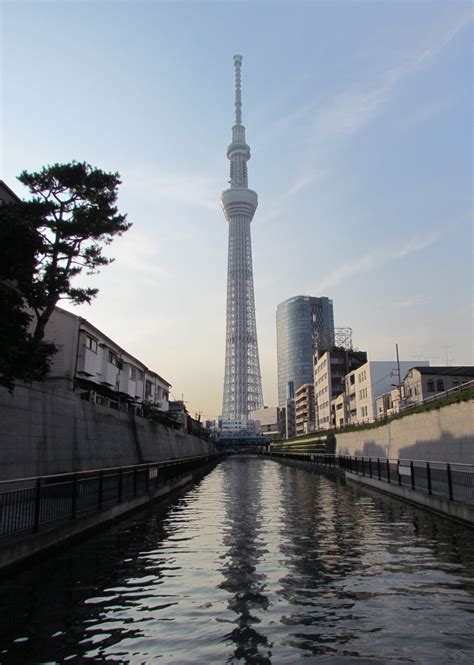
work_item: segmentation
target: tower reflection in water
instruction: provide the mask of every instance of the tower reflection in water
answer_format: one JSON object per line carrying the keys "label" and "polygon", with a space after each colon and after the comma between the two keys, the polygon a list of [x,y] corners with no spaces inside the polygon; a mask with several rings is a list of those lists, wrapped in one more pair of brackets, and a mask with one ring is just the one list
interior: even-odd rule
{"label": "tower reflection in water", "polygon": [[228,609],[236,614],[235,627],[224,639],[235,644],[234,657],[248,663],[256,663],[264,665],[271,663],[271,645],[266,636],[259,632],[258,625],[261,621],[258,614],[268,609],[269,601],[264,581],[265,575],[257,571],[257,565],[267,552],[263,535],[261,501],[260,475],[251,472],[250,466],[255,464],[255,460],[245,456],[236,456],[228,469],[228,481],[224,490],[224,498],[226,514],[223,543],[227,550],[221,558],[223,562],[220,572],[225,579],[218,587],[229,592]]}

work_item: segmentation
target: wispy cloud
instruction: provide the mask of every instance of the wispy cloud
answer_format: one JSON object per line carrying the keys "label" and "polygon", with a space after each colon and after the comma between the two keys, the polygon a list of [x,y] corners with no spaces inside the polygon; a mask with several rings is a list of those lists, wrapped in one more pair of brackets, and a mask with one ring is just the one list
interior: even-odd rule
{"label": "wispy cloud", "polygon": [[127,188],[147,198],[151,197],[155,200],[164,199],[187,205],[215,210],[218,206],[218,193],[222,188],[222,180],[197,173],[181,172],[177,173],[153,171],[144,167],[129,170],[123,173],[123,180],[126,184]]}
{"label": "wispy cloud", "polygon": [[437,229],[423,237],[415,237],[411,239],[399,249],[394,251],[391,255],[392,258],[402,258],[408,255],[426,248],[434,243],[441,235],[445,229]]}
{"label": "wispy cloud", "polygon": [[383,110],[394,94],[397,86],[408,77],[431,65],[443,51],[465,27],[473,21],[473,11],[469,10],[457,18],[453,25],[442,35],[437,37],[432,44],[412,51],[403,55],[398,64],[384,71],[376,82],[369,85],[355,86],[347,90],[337,93],[321,111],[316,114],[313,122],[312,137],[313,141],[318,141],[330,138],[339,138],[353,134],[378,116]]}
{"label": "wispy cloud", "polygon": [[360,274],[369,272],[391,261],[406,257],[411,254],[422,250],[435,243],[437,239],[441,236],[443,229],[434,232],[424,238],[416,237],[412,238],[409,242],[399,248],[390,250],[379,249],[364,255],[354,260],[349,261],[342,264],[328,274],[319,284],[316,289],[317,292],[322,292]]}
{"label": "wispy cloud", "polygon": [[421,295],[416,295],[414,296],[410,296],[404,299],[396,301],[391,301],[391,308],[410,309],[414,307],[418,307],[426,304],[432,301],[432,298]]}
{"label": "wispy cloud", "polygon": [[295,182],[290,186],[285,194],[286,197],[290,196],[296,193],[302,189],[313,183],[318,179],[323,176],[323,171],[313,170],[308,173],[295,180]]}

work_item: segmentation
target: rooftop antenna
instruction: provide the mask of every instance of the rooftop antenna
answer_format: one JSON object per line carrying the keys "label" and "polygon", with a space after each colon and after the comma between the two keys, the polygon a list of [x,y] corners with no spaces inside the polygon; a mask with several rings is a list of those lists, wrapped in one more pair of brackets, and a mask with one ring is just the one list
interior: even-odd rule
{"label": "rooftop antenna", "polygon": [[441,345],[440,348],[445,349],[445,354],[446,366],[448,366],[452,360],[452,358],[450,361],[448,354],[448,349],[453,348],[453,345]]}
{"label": "rooftop antenna", "polygon": [[242,112],[241,89],[241,74],[242,56],[237,53],[234,57],[235,81],[235,125],[242,125]]}

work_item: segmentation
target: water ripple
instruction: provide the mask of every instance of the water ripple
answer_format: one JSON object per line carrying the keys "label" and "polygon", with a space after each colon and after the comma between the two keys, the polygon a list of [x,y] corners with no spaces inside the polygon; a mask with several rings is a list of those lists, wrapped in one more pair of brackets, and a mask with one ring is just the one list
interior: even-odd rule
{"label": "water ripple", "polygon": [[0,643],[0,663],[106,662],[113,663],[274,664],[297,662],[372,665],[471,663],[474,608],[474,532],[382,496],[370,495],[343,482],[260,459],[238,456],[221,463],[211,474],[173,500],[153,504],[83,540],[57,552],[2,581]]}

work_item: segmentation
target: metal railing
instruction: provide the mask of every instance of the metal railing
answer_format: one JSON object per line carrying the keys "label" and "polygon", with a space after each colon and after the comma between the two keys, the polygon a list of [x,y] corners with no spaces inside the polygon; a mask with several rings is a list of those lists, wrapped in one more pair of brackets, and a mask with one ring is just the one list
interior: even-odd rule
{"label": "metal railing", "polygon": [[395,459],[359,456],[348,456],[296,453],[276,453],[272,452],[270,456],[304,462],[321,466],[329,470],[352,473],[402,487],[462,503],[474,504],[474,465],[421,460]]}
{"label": "metal railing", "polygon": [[341,456],[338,463],[345,471],[372,478],[402,487],[459,502],[474,504],[474,465],[420,460]]}
{"label": "metal railing", "polygon": [[187,474],[193,469],[219,457],[218,453],[152,463],[30,478],[0,481],[0,538],[28,532],[38,532],[41,527],[56,522],[98,512],[125,501],[148,494],[161,484]]}

